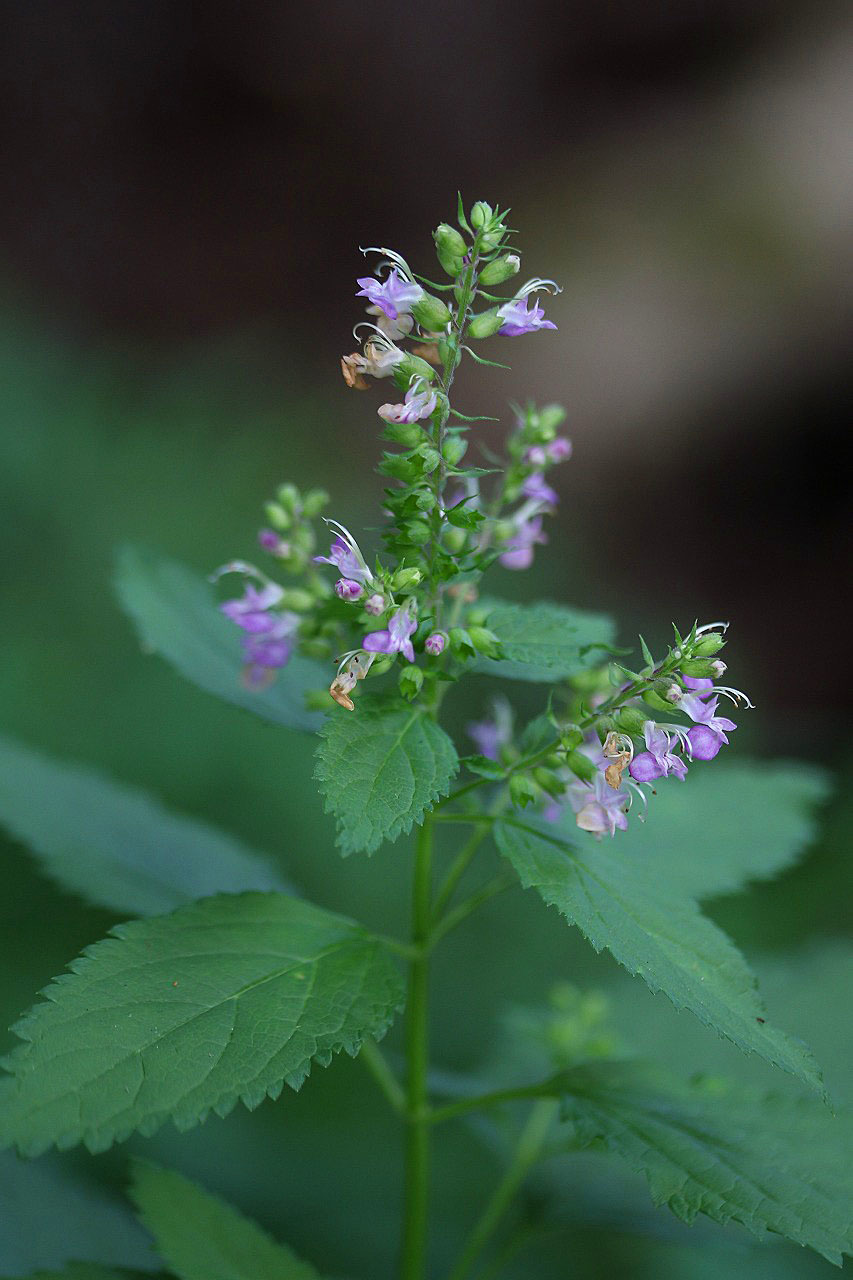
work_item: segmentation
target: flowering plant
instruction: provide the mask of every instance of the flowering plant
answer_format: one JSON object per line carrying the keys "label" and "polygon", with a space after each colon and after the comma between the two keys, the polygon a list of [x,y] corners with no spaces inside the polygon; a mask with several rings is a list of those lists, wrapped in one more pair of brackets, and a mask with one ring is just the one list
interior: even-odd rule
{"label": "flowering plant", "polygon": [[[150,1135],[169,1117],[182,1129],[302,1085],[314,1061],[325,1066],[340,1049],[360,1057],[405,1129],[405,1170],[399,1275],[422,1280],[430,1271],[430,1159],[443,1126],[471,1117],[505,1117],[495,1140],[506,1152],[506,1169],[445,1272],[453,1280],[472,1276],[499,1240],[529,1170],[554,1152],[576,1153],[597,1144],[646,1176],[653,1198],[689,1222],[699,1213],[807,1244],[835,1262],[850,1242],[838,1175],[843,1128],[821,1101],[764,1097],[713,1081],[681,1082],[637,1062],[612,1030],[604,1002],[562,984],[547,1007],[512,1020],[515,1045],[473,1081],[437,1071],[430,1059],[430,964],[437,946],[491,899],[520,884],[532,889],[592,943],[710,1029],[822,1094],[821,1076],[807,1048],[768,1022],[745,960],[697,902],[786,865],[801,837],[782,834],[769,852],[747,803],[724,854],[697,859],[686,842],[709,819],[708,794],[724,809],[737,787],[737,773],[719,759],[737,725],[722,709],[752,706],[747,696],[724,682],[727,623],[693,623],[655,655],[644,641],[630,666],[607,617],[556,603],[514,605],[486,592],[483,580],[530,567],[559,499],[557,469],[573,454],[561,407],[516,408],[500,455],[491,435],[480,466],[469,463],[470,418],[452,403],[453,382],[465,360],[492,366],[480,343],[555,329],[540,300],[559,288],[541,277],[515,287],[521,263],[503,213],[480,201],[467,213],[459,202],[457,226],[442,222],[433,235],[443,282],[416,273],[396,250],[379,249],[377,270],[356,282],[370,319],[356,327],[359,349],[341,358],[346,386],[366,393],[378,379],[397,389],[376,411],[385,448],[378,468],[387,481],[381,551],[326,512],[329,495],[283,483],[267,506],[258,542],[264,565],[234,559],[211,576],[238,589],[215,607],[201,582],[177,567],[127,552],[120,576],[120,592],[144,639],[204,687],[291,728],[319,733],[316,775],[343,854],[369,853],[415,829],[410,935],[389,938],[295,896],[264,860],[91,779],[61,782],[74,806],[86,787],[131,841],[155,828],[173,856],[144,894],[139,873],[121,875],[103,824],[90,835],[97,857],[74,871],[94,901],[141,916],[86,952],[16,1027],[21,1043],[8,1059],[0,1134],[27,1154],[83,1142],[97,1152],[137,1131]],[[133,1197],[174,1275],[188,1278],[317,1277],[315,1269],[180,1175],[141,1164],[135,1169]],[[454,743],[444,713],[468,676],[489,690],[483,714]],[[684,787],[679,850],[642,832],[658,823],[656,806]],[[503,692],[521,682],[543,691],[537,715],[526,720]],[[66,881],[45,827],[10,817]],[[768,776],[779,814],[817,799]],[[403,1053],[384,1053],[378,1042],[404,1009]],[[467,836],[451,857],[435,837],[459,829]],[[44,789],[57,784],[50,766],[28,762]]]}

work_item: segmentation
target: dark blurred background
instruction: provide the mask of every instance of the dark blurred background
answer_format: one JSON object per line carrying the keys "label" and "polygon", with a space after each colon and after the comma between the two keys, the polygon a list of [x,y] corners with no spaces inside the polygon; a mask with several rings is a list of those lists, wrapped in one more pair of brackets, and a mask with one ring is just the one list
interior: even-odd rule
{"label": "dark blurred background", "polygon": [[[850,530],[843,459],[851,288],[851,46],[849,6],[754,1],[388,5],[22,0],[1,5],[0,122],[6,194],[0,205],[0,527],[4,608],[0,648],[1,728],[55,753],[89,761],[281,854],[290,874],[316,899],[369,916],[379,887],[393,916],[407,873],[393,850],[377,856],[363,888],[352,889],[362,869],[328,854],[329,827],[311,793],[305,744],[206,700],[153,660],[144,660],[109,591],[113,548],[121,540],[147,543],[205,569],[252,549],[261,503],[285,477],[331,490],[334,514],[356,530],[376,523],[377,392],[361,396],[343,387],[337,359],[351,349],[361,245],[392,244],[427,276],[435,272],[430,229],[454,216],[456,193],[512,206],[526,275],[556,276],[565,289],[547,310],[560,329],[511,343],[512,373],[468,368],[458,382],[462,409],[505,416],[509,399],[565,402],[575,457],[557,474],[563,506],[531,575],[504,575],[503,589],[615,612],[628,645],[639,631],[661,644],[671,620],[731,619],[730,675],[758,704],[737,740],[754,754],[821,760],[843,775],[850,757],[837,712],[846,687],[844,606]],[[385,1276],[396,1209],[395,1150],[376,1139],[369,1087],[348,1063],[313,1078],[301,1099],[136,1147],[209,1179],[324,1265]],[[801,871],[714,911],[745,947],[765,950],[767,980],[824,1025],[798,1028],[832,1056],[833,1010],[815,1008],[801,975],[833,992],[838,957],[819,948],[846,926],[841,877],[849,806],[830,808],[824,838]],[[482,1019],[465,1006],[450,1019],[442,1047],[452,1066],[475,1062],[501,1001],[540,992],[543,974],[611,981],[608,965],[574,946],[528,902],[521,919],[502,906],[451,957],[488,996]],[[113,924],[105,912],[84,911],[44,884],[16,845],[5,848],[8,961],[1,994],[5,1025],[73,954]],[[666,1253],[627,1232],[573,1240],[574,1275],[697,1276],[719,1273],[679,1238]],[[353,1149],[369,1144],[380,1183],[372,1207],[324,1162],[340,1152],[339,1117],[354,1125]],[[12,1275],[72,1254],[65,1215],[54,1252],[36,1252],[25,1225],[3,1242],[0,1259]],[[57,1165],[99,1196],[123,1179],[125,1150],[96,1161],[68,1155]],[[776,1251],[771,1268],[727,1244],[726,1269],[752,1277],[824,1274],[792,1251]],[[462,1140],[443,1193],[446,1210],[492,1171]],[[9,1181],[12,1219],[44,1198],[55,1166],[41,1161]],[[498,924],[528,957],[496,971],[478,950]],[[122,1259],[111,1239],[101,1207],[98,1257]],[[344,1238],[323,1217],[329,1200],[346,1208]],[[569,1274],[543,1255],[537,1276]],[[817,946],[801,964],[785,949]]]}

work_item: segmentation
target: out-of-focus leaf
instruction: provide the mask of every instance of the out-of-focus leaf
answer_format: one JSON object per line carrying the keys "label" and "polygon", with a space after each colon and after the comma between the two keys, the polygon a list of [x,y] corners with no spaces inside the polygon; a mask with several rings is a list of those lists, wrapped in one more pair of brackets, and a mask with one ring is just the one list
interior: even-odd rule
{"label": "out-of-focus leaf", "polygon": [[46,872],[61,888],[72,891],[92,904],[132,915],[159,914],[204,896],[220,893],[289,888],[267,859],[200,821],[172,813],[144,792],[121,785],[82,766],[59,763],[11,741],[0,737],[0,823],[31,849]]}
{"label": "out-of-focus leaf", "polygon": [[269,720],[291,728],[315,731],[323,721],[320,713],[305,709],[305,693],[329,685],[329,669],[314,661],[295,654],[267,688],[252,692],[241,683],[240,631],[218,611],[211,587],[202,577],[182,565],[136,548],[124,547],[119,555],[116,581],[119,600],[136,625],[143,647],[164,656],[181,674],[209,692]]}
{"label": "out-of-focus leaf", "polygon": [[496,634],[502,645],[503,658],[496,660],[480,657],[467,669],[473,672],[532,682],[557,682],[588,666],[601,662],[608,646],[613,644],[615,629],[613,621],[607,616],[587,612],[552,603],[518,604],[494,601],[488,603],[487,626]]}

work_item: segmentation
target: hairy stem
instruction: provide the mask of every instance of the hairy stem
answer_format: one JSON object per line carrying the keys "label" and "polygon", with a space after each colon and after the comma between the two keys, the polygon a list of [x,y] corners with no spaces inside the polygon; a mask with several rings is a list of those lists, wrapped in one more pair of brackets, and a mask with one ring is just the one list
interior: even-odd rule
{"label": "hairy stem", "polygon": [[483,1249],[498,1226],[530,1169],[539,1156],[558,1107],[556,1100],[547,1099],[539,1102],[535,1105],[521,1134],[511,1163],[468,1238],[458,1261],[447,1280],[465,1280]]}
{"label": "hairy stem", "polygon": [[402,1255],[402,1280],[424,1280],[426,1268],[430,1141],[427,1085],[428,1063],[428,988],[429,960],[426,948],[431,923],[432,843],[432,825],[429,814],[418,831],[412,899],[412,943],[419,953],[410,961],[406,1032],[407,1085],[407,1124],[405,1170],[405,1210]]}

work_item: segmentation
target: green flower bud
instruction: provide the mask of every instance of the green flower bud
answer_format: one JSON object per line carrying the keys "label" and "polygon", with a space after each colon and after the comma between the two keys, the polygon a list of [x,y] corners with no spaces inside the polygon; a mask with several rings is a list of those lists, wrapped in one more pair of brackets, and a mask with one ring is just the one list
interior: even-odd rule
{"label": "green flower bud", "polygon": [[280,504],[293,515],[300,503],[300,493],[297,487],[291,483],[287,483],[280,486],[277,491],[277,498]]}
{"label": "green flower bud", "polygon": [[408,448],[413,448],[423,441],[423,429],[419,424],[395,423],[386,423],[383,434],[385,438]]}
{"label": "green flower bud", "polygon": [[501,284],[519,272],[521,263],[518,254],[505,254],[489,263],[479,272],[479,282],[487,286]]}
{"label": "green flower bud", "polygon": [[718,670],[718,664],[715,659],[704,657],[685,659],[680,662],[680,669],[683,674],[696,678],[716,678]]}
{"label": "green flower bud", "polygon": [[422,546],[429,542],[431,537],[431,529],[429,525],[426,521],[416,520],[410,520],[405,523],[403,527],[404,532],[409,541],[418,546]]}
{"label": "green flower bud", "polygon": [[395,364],[392,371],[392,377],[395,383],[401,390],[407,391],[413,378],[418,377],[430,382],[436,378],[436,371],[434,367],[420,357],[407,353],[404,358]]}
{"label": "green flower bud", "polygon": [[424,673],[417,665],[409,664],[400,673],[398,680],[400,691],[404,698],[410,701],[418,696],[424,681]]}
{"label": "green flower bud", "polygon": [[643,692],[641,696],[643,701],[652,708],[659,712],[663,711],[671,713],[675,704],[671,701],[665,700],[655,690],[651,689]]}
{"label": "green flower bud", "polygon": [[470,215],[470,224],[475,231],[481,230],[492,222],[494,215],[494,211],[490,205],[482,201],[478,201],[473,205]]}
{"label": "green flower bud", "polygon": [[468,613],[468,620],[469,624],[483,626],[487,623],[489,608],[476,607],[471,609]]}
{"label": "green flower bud", "polygon": [[664,702],[670,708],[675,706],[680,702],[683,691],[675,680],[671,677],[660,677],[652,680],[652,689]]}
{"label": "green flower bud", "polygon": [[571,750],[567,753],[566,762],[568,766],[575,775],[585,781],[592,781],[596,774],[597,770],[595,765],[590,758],[577,750]]}
{"label": "green flower bud", "polygon": [[280,602],[283,608],[293,610],[297,612],[305,612],[313,608],[316,602],[314,595],[309,591],[302,588],[285,589]]}
{"label": "green flower bud", "polygon": [[560,736],[560,742],[561,746],[566,752],[570,752],[581,745],[584,739],[583,731],[577,725],[568,725],[563,727]]}
{"label": "green flower bud", "polygon": [[467,440],[461,436],[448,436],[444,443],[442,453],[447,462],[454,466],[463,458],[467,450],[468,444]]}
{"label": "green flower bud", "polygon": [[702,635],[698,638],[692,647],[692,651],[695,656],[704,657],[711,657],[717,653],[726,643],[724,637],[720,633],[710,632]]}
{"label": "green flower bud", "polygon": [[492,336],[498,332],[503,322],[499,316],[497,307],[474,316],[469,323],[467,332],[469,337],[476,339],[484,339]]}
{"label": "green flower bud", "polygon": [[285,531],[290,528],[292,522],[289,514],[282,506],[274,502],[268,502],[264,504],[264,510],[267,521],[275,530],[281,531]]}
{"label": "green flower bud", "polygon": [[533,777],[537,784],[550,796],[555,799],[559,799],[564,796],[566,788],[566,782],[551,770],[543,767],[538,767],[533,770]]}
{"label": "green flower bud", "polygon": [[404,591],[419,584],[422,579],[422,574],[420,570],[414,567],[405,567],[397,570],[392,579],[392,586],[395,591]]}
{"label": "green flower bud", "polygon": [[458,276],[462,271],[464,264],[463,260],[468,250],[468,246],[460,233],[448,224],[441,223],[433,233],[438,260],[443,269],[452,277]]}
{"label": "green flower bud", "polygon": [[372,665],[369,673],[371,677],[380,676],[388,672],[394,664],[396,656],[392,655],[385,656],[383,655],[375,660]]}
{"label": "green flower bud", "polygon": [[291,547],[308,555],[314,550],[316,540],[313,532],[311,528],[304,525],[300,525],[293,532],[291,536]]}
{"label": "green flower bud", "polygon": [[498,637],[490,629],[472,624],[468,629],[468,633],[476,651],[488,657],[496,656],[500,653],[501,647]]}
{"label": "green flower bud", "polygon": [[[564,407],[556,404],[552,404],[546,406],[539,410],[539,421],[540,427],[555,432],[565,420],[567,415]],[[549,439],[553,439],[552,435]]]}
{"label": "green flower bud", "polygon": [[442,541],[447,550],[453,554],[457,555],[463,551],[467,544],[468,537],[465,530],[450,525],[446,525],[442,533]]}
{"label": "green flower bud", "polygon": [[[437,343],[438,352],[442,365],[447,365],[450,360],[453,353],[453,344],[442,336]],[[460,348],[456,348],[453,363],[454,369],[461,363],[462,353]]]}
{"label": "green flower bud", "polygon": [[457,656],[462,657],[471,657],[476,656],[476,649],[469,633],[466,629],[459,627],[450,628],[449,635],[449,640],[452,652]]}
{"label": "green flower bud", "polygon": [[615,717],[615,723],[619,731],[637,737],[641,737],[643,733],[643,726],[649,717],[644,715],[638,708],[627,706],[620,709]]}
{"label": "green flower bud", "polygon": [[451,319],[451,314],[445,303],[433,295],[425,293],[412,307],[412,314],[417,322],[424,329],[430,332],[443,331]]}
{"label": "green flower bud", "polygon": [[542,791],[529,775],[520,773],[510,775],[509,784],[509,790],[511,801],[516,807],[525,808],[532,803],[537,803]]}
{"label": "green flower bud", "polygon": [[328,504],[330,500],[330,495],[324,489],[310,489],[303,500],[303,514],[306,518],[311,519],[317,517]]}

